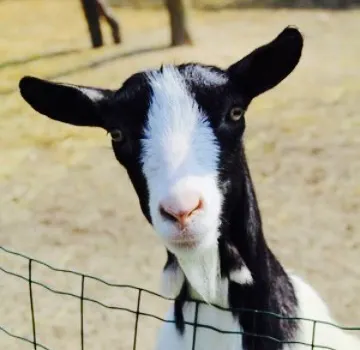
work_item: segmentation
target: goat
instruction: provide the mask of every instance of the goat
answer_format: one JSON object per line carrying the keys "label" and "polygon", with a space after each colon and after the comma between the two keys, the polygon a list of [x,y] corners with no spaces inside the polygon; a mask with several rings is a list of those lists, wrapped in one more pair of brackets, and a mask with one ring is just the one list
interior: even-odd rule
{"label": "goat", "polygon": [[[29,76],[22,78],[19,84],[21,95],[36,111],[58,121],[79,126],[101,127],[110,133],[115,157],[125,168],[137,194],[143,214],[163,241],[167,252],[167,259],[163,273],[163,291],[176,298],[166,318],[174,323],[167,323],[160,329],[156,350],[191,350],[195,327],[188,323],[193,321],[197,309],[197,323],[237,334],[222,334],[209,328],[197,326],[195,350],[293,350],[329,348],[339,350],[360,350],[360,343],[345,332],[326,323],[317,323],[313,339],[313,323],[299,318],[315,319],[333,323],[327,307],[318,294],[300,278],[285,270],[268,247],[263,233],[260,213],[254,188],[247,163],[242,140],[245,128],[245,113],[253,98],[276,86],[290,74],[297,65],[302,54],[303,37],[297,28],[287,27],[271,41],[259,47],[226,69],[197,63],[163,66],[159,69],[136,73],[127,79],[117,91],[90,87],[56,83]],[[262,310],[266,312],[249,312],[245,310]]]}

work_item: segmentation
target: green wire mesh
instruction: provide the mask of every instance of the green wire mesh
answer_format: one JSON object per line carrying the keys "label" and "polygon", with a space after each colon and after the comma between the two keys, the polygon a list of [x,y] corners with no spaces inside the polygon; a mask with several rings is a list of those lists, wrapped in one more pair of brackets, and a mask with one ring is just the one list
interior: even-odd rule
{"label": "green wire mesh", "polygon": [[[39,286],[55,294],[64,295],[79,299],[80,342],[79,349],[85,350],[84,339],[84,301],[94,303],[104,308],[109,309],[118,310],[134,314],[135,318],[133,341],[132,349],[137,350],[138,325],[140,316],[145,317],[152,318],[161,322],[173,323],[175,321],[166,320],[153,314],[142,312],[140,307],[142,298],[145,293],[165,300],[172,300],[154,292],[130,285],[110,283],[100,278],[84,274],[74,271],[56,268],[43,262],[13,251],[4,247],[0,246],[0,252],[6,254],[20,257],[26,261],[28,268],[28,275],[24,276],[6,269],[0,264],[0,271],[4,273],[26,281],[28,285],[31,317],[32,339],[30,339],[14,334],[0,325],[0,331],[9,336],[29,344],[34,349],[53,350],[42,344],[37,341],[36,320],[36,312],[34,305],[33,285]],[[196,350],[196,330],[199,328],[204,328],[224,334],[240,334],[264,338],[269,340],[286,344],[299,344],[307,346],[312,350],[319,349],[336,350],[336,349],[315,344],[315,333],[317,324],[323,324],[338,328],[347,331],[360,331],[360,327],[343,327],[326,322],[302,318],[289,317],[285,317],[266,311],[244,309],[236,309],[240,312],[249,312],[257,314],[261,313],[284,320],[293,321],[308,321],[313,323],[313,334],[311,343],[307,343],[292,341],[284,342],[266,335],[254,334],[242,331],[237,332],[231,331],[224,331],[208,325],[198,323],[198,316],[199,306],[204,302],[191,300],[196,303],[194,322],[183,322],[187,325],[194,327],[192,343],[192,350]],[[107,305],[97,300],[85,296],[85,287],[87,279],[99,282],[105,285],[122,289],[130,289],[137,292],[137,304],[136,309]],[[50,287],[32,278],[32,273],[34,264],[38,264],[50,270],[76,276],[79,278],[80,290],[79,296],[73,293],[64,292]],[[214,306],[215,307],[222,310],[232,311],[232,310]]]}

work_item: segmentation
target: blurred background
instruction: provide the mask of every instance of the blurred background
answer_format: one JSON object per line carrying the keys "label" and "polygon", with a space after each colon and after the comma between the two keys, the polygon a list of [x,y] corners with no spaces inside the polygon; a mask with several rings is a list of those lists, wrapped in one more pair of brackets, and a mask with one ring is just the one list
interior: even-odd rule
{"label": "blurred background", "polygon": [[[124,171],[115,161],[108,138],[103,131],[69,126],[54,122],[34,112],[20,97],[17,85],[23,74],[59,81],[117,89],[130,74],[166,63],[194,61],[227,67],[256,47],[271,40],[287,25],[297,25],[305,37],[303,56],[297,68],[282,84],[254,101],[247,114],[246,148],[263,216],[265,234],[271,247],[285,266],[308,280],[322,295],[339,321],[346,325],[360,326],[360,164],[359,157],[360,135],[360,38],[360,17],[359,0],[200,0],[186,1],[122,0],[1,0],[0,9],[0,245],[26,254],[60,268],[71,269],[98,276],[110,282],[132,284],[159,292],[160,272],[165,261],[164,249],[141,214],[137,199]],[[39,342],[54,350],[80,349],[80,316],[78,299],[53,294],[39,287],[34,287],[34,304]],[[131,349],[135,316],[86,303],[84,309],[85,349]],[[0,272],[0,325],[18,335],[32,338],[28,286],[27,282]],[[110,305],[135,305],[137,296],[128,291],[105,286],[93,281],[85,285],[85,294]],[[79,295],[82,286],[79,278],[34,266],[33,277],[55,288]],[[151,349],[158,322],[141,319],[139,326],[139,349]],[[27,276],[26,260],[0,252],[0,263],[3,268]],[[0,348],[5,349],[30,349],[30,345],[14,339],[0,331]],[[167,305],[151,297],[143,306],[162,317]]]}

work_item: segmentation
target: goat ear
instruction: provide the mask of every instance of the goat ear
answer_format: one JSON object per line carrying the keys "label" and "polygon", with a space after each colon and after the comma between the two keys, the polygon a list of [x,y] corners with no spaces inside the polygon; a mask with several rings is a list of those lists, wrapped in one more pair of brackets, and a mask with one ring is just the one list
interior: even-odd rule
{"label": "goat ear", "polygon": [[25,100],[33,109],[42,114],[47,116],[52,119],[66,123],[79,126],[88,126],[103,127],[103,123],[100,112],[100,108],[103,103],[112,96],[113,91],[67,84],[56,83],[32,77],[22,77],[19,83],[20,93]]}
{"label": "goat ear", "polygon": [[301,56],[303,44],[303,38],[298,29],[291,27],[287,27],[273,40],[267,44],[256,49],[239,61],[228,68],[228,73],[230,78],[241,90],[247,97],[251,99],[264,92],[274,87],[278,84],[290,74],[299,62]]}

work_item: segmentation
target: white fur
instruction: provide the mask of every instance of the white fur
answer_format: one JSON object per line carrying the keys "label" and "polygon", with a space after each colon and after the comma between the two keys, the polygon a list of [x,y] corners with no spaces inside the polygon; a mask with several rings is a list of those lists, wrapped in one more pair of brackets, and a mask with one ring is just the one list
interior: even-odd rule
{"label": "white fur", "polygon": [[246,266],[242,266],[240,269],[236,269],[232,271],[231,271],[229,276],[230,280],[236,283],[243,285],[247,284],[248,285],[254,284],[253,283],[253,279],[250,271]]}
{"label": "white fur", "polygon": [[[325,303],[314,289],[300,278],[294,275],[289,273],[292,282],[297,296],[299,305],[297,317],[320,321],[329,323],[336,324],[330,313],[329,309]],[[314,350],[320,350],[320,346],[331,348],[337,350],[360,350],[360,340],[340,329],[331,325],[323,323],[317,323],[315,329]],[[311,345],[313,332],[313,322],[309,321],[302,321],[300,324],[300,330],[297,335],[296,340]],[[310,346],[296,345],[291,350],[308,350]]]}
{"label": "white fur", "polygon": [[179,294],[181,290],[183,284],[185,280],[185,276],[182,270],[175,264],[172,265],[165,268],[162,274],[161,285],[161,293],[167,297],[170,298],[176,298]]}
{"label": "white fur", "polygon": [[[176,255],[185,273],[199,294],[211,300],[216,293],[215,289],[218,265],[217,242],[221,208],[223,198],[217,184],[218,163],[220,150],[215,136],[207,119],[187,89],[182,76],[175,67],[170,66],[165,68],[160,72],[147,73],[152,90],[152,97],[149,109],[147,125],[144,133],[142,158],[143,170],[149,190],[149,201],[150,213],[155,231],[160,235],[168,249]],[[167,220],[160,214],[159,207],[163,200],[172,196],[180,196],[189,191],[199,192],[204,206],[190,217],[186,230],[189,234],[194,235],[199,243],[197,249],[177,248],[170,241],[179,234],[179,228],[174,222]],[[208,281],[200,281],[198,277],[203,276],[205,271]]]}
{"label": "white fur", "polygon": [[95,102],[103,99],[104,97],[102,93],[94,89],[86,88],[82,87],[78,89],[85,95],[93,101]]}
{"label": "white fur", "polygon": [[185,67],[184,71],[185,75],[193,80],[197,81],[198,84],[210,86],[214,87],[223,85],[228,82],[228,77],[224,74],[217,72],[206,67],[200,66],[194,66],[193,65]]}
{"label": "white fur", "polygon": [[[229,311],[224,311],[205,304],[199,304],[197,322],[195,322],[195,303],[191,302],[184,306],[184,321],[209,326],[214,326],[221,330],[228,331],[239,332],[239,324]],[[238,334],[224,334],[205,328],[197,327],[196,332],[196,337],[195,350],[243,350],[241,343],[242,337]],[[173,323],[164,323],[159,334],[156,350],[192,350],[193,332],[194,327],[191,325],[185,325],[185,331],[183,335],[179,334]],[[165,319],[170,321],[174,321],[174,311],[172,306]]]}
{"label": "white fur", "polygon": [[177,259],[189,282],[191,287],[191,293],[193,298],[202,300],[206,302],[224,307],[227,307],[228,284],[227,281],[222,279],[220,273],[220,264],[217,245],[212,246],[212,247],[198,251],[190,252],[184,256],[185,255],[180,255]]}
{"label": "white fur", "polygon": [[102,100],[104,97],[103,93],[94,88],[91,88],[79,86],[71,84],[61,83],[61,85],[73,88],[78,90],[84,95],[88,97],[91,101],[96,102]]}
{"label": "white fur", "polygon": [[[219,264],[219,260],[213,258],[217,256],[210,250],[207,257],[203,255],[197,256],[194,253],[193,260],[188,258],[180,261],[181,267],[175,263],[169,266],[163,271],[161,281],[161,293],[167,297],[174,298],[178,296],[185,280],[185,275],[183,271],[187,271],[187,279],[191,282],[192,290],[190,291],[194,299],[200,299],[225,308],[228,307],[227,295],[228,291],[228,280],[220,278]],[[240,269],[236,269],[230,272],[229,280],[242,285],[246,284],[249,285],[253,284],[253,279],[250,271],[246,266],[242,266]],[[211,278],[211,276],[216,278]],[[200,293],[196,291],[201,291]]]}
{"label": "white fur", "polygon": [[[337,328],[331,325],[320,323],[316,325],[315,332],[314,345],[313,349],[311,347],[313,336],[313,322],[309,321],[299,321],[299,328],[294,341],[311,345],[293,344],[284,345],[283,350],[322,350],[321,346],[336,350],[360,350],[360,340]],[[297,276],[290,275],[291,282],[293,283],[299,304],[297,317],[311,319],[319,320],[333,324],[335,323],[331,317],[328,309],[326,305],[317,293],[307,284]],[[241,334],[222,334],[213,330],[206,329],[198,327],[196,333],[196,342],[195,350],[245,350],[242,346],[242,338]],[[237,332],[241,333],[242,331],[237,320],[233,318],[231,312],[218,309],[212,306],[200,303],[197,324],[210,326],[222,330]],[[159,334],[156,350],[192,350],[193,329],[193,325],[187,325],[183,336],[179,335],[173,323],[164,323]],[[184,320],[190,322],[194,322],[195,312],[195,303],[186,303],[184,310]],[[167,320],[173,320],[173,308],[172,306],[166,317]]]}

